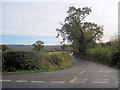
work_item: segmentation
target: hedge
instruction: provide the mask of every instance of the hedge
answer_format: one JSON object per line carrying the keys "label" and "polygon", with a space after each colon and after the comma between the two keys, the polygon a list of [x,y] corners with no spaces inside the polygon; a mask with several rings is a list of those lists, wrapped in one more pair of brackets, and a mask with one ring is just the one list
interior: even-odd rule
{"label": "hedge", "polygon": [[92,58],[98,61],[99,62],[101,62],[111,66],[114,66],[120,68],[120,50],[117,48],[113,50],[113,49],[110,48],[112,47],[96,47],[98,48],[88,49],[87,54],[87,56]]}
{"label": "hedge", "polygon": [[18,50],[10,50],[8,51],[4,51],[2,54],[2,71],[4,72],[8,71],[6,72],[12,72],[24,70],[35,70],[48,69],[53,67],[60,68],[65,68],[67,63],[67,62],[71,61],[70,56],[66,54],[67,55],[57,54],[53,54],[41,53],[32,51]]}
{"label": "hedge", "polygon": [[35,52],[29,51],[19,51],[9,50],[11,51],[6,51],[2,53],[2,65],[3,71],[9,71],[24,70],[29,70],[40,69],[41,67],[42,62],[43,56],[39,54],[39,57],[37,56]]}

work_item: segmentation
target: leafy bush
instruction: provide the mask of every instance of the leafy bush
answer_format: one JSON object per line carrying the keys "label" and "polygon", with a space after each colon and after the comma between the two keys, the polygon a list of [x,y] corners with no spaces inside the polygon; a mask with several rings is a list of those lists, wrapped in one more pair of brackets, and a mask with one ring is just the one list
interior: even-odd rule
{"label": "leafy bush", "polygon": [[107,64],[111,66],[115,66],[120,68],[120,48],[118,48],[118,43],[116,42],[112,42],[112,45],[108,47],[99,47],[91,49],[90,48],[87,52],[87,56],[90,57],[91,57],[95,59],[100,62]]}
{"label": "leafy bush", "polygon": [[98,47],[94,49],[90,49],[87,51],[87,55],[93,57],[93,58],[97,58],[98,61],[102,60],[106,60],[107,58],[107,53],[108,55],[109,48],[105,47]]}
{"label": "leafy bush", "polygon": [[62,55],[59,54],[49,54],[51,55],[46,55],[47,62],[48,60],[51,64],[55,64],[60,67],[60,65],[64,62],[64,58],[60,56]]}
{"label": "leafy bush", "polygon": [[[65,55],[58,53],[60,54],[54,54],[42,53],[30,51],[20,50],[11,50],[9,51],[4,51],[2,54],[2,69],[4,73],[6,71],[11,72],[25,70],[39,70],[43,69],[58,68],[63,68],[67,67],[67,63],[73,60],[70,59],[70,56],[66,54]],[[71,63],[70,65],[72,65]]]}
{"label": "leafy bush", "polygon": [[2,68],[3,66],[3,71],[9,71],[24,70],[29,70],[40,69],[41,68],[42,60],[43,59],[42,55],[38,55],[40,56],[38,57],[35,52],[29,51],[18,51],[13,50],[9,51],[6,51],[2,53],[2,66],[3,64]]}

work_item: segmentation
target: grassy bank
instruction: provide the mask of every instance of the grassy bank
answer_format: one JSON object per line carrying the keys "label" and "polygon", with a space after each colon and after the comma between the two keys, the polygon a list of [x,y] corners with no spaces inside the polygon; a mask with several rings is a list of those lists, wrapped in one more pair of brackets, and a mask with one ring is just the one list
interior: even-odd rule
{"label": "grassy bank", "polygon": [[67,53],[65,55],[65,53],[63,54],[59,52],[60,53],[42,53],[30,51],[26,51],[9,50],[11,51],[7,51],[3,52],[2,63],[3,65],[2,66],[3,70],[2,73],[5,74],[23,73],[24,73],[28,72],[26,73],[38,72],[42,72],[49,71],[58,70],[66,68],[71,67],[73,63],[70,57]]}

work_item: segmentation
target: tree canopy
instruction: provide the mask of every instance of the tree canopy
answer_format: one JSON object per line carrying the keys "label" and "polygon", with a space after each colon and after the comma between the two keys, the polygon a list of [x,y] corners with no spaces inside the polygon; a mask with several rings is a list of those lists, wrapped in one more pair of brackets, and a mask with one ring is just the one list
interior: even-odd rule
{"label": "tree canopy", "polygon": [[42,41],[37,41],[33,44],[31,45],[34,46],[33,50],[36,51],[44,51],[44,42]]}
{"label": "tree canopy", "polygon": [[71,43],[72,43],[72,47],[74,47],[73,49],[73,53],[76,55],[85,55],[86,51],[87,48],[90,44],[95,43],[96,40],[100,40],[101,36],[102,38],[103,32],[103,26],[101,26],[91,22],[85,22],[85,18],[90,14],[91,10],[91,8],[86,7],[80,8],[76,8],[73,6],[74,7],[69,7],[69,10],[67,12],[68,16],[65,19],[63,23],[61,23],[61,28],[55,30],[59,33],[58,34],[57,37],[61,36],[63,38],[62,42],[65,42],[66,40]]}
{"label": "tree canopy", "polygon": [[69,46],[70,45],[64,44],[60,47],[64,50],[68,50],[67,49]]}
{"label": "tree canopy", "polygon": [[2,45],[2,51],[10,50],[10,48],[6,45]]}

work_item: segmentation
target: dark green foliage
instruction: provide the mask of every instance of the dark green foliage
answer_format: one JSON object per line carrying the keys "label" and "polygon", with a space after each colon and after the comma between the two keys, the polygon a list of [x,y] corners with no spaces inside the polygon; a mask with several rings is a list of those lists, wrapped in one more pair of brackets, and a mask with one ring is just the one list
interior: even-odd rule
{"label": "dark green foliage", "polygon": [[33,44],[31,45],[34,46],[33,50],[35,51],[39,51],[44,52],[45,48],[44,50],[44,44],[43,46],[44,42],[42,41],[37,41]]}
{"label": "dark green foliage", "polygon": [[119,68],[120,68],[120,49],[118,48],[118,44],[117,43],[115,44],[114,42],[114,46],[112,43],[112,46],[106,47],[98,47],[93,49],[89,49],[87,52],[88,57],[90,57],[98,61],[106,64],[111,66],[115,66]]}
{"label": "dark green foliage", "polygon": [[120,68],[120,52],[112,52],[111,54],[110,65],[118,65]]}
{"label": "dark green foliage", "polygon": [[62,50],[65,51],[71,51],[71,45],[63,44],[61,47]]}
{"label": "dark green foliage", "polygon": [[6,45],[2,45],[2,51],[10,50],[10,48]]}
{"label": "dark green foliage", "polygon": [[61,47],[62,50],[66,50],[66,49],[68,46],[69,45],[63,44]]}
{"label": "dark green foliage", "polygon": [[64,68],[68,65],[66,64],[72,60],[69,57],[71,56],[65,55],[65,56],[59,53],[60,54],[54,54],[42,53],[30,51],[20,50],[12,50],[8,51],[4,51],[2,54],[2,70],[3,72],[7,71],[8,72],[12,72],[26,70],[39,70],[55,68]]}
{"label": "dark green foliage", "polygon": [[103,27],[98,25],[94,23],[82,21],[90,14],[91,10],[91,8],[85,7],[81,8],[69,7],[69,10],[67,11],[68,15],[65,19],[64,23],[61,23],[61,27],[60,29],[56,29],[57,33],[58,31],[58,35],[57,37],[61,36],[63,38],[63,42],[65,42],[65,40],[69,41],[72,45],[73,54],[76,56],[85,56],[87,48],[91,46],[95,45],[95,41],[98,40],[100,40],[101,36],[102,38],[103,32]]}
{"label": "dark green foliage", "polygon": [[13,51],[6,51],[2,53],[2,59],[3,67],[3,71],[9,71],[24,70],[29,70],[40,69],[41,63],[42,62],[40,58],[42,58],[42,57],[40,54],[39,57],[37,56],[35,52],[29,51],[15,51],[11,50]]}

